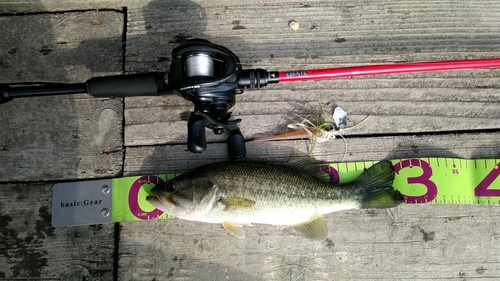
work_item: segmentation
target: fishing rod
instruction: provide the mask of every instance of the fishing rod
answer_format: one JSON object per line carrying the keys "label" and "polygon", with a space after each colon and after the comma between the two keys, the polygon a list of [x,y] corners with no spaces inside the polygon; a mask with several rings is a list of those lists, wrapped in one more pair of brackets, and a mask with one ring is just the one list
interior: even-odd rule
{"label": "fishing rod", "polygon": [[178,95],[194,103],[194,109],[188,121],[188,148],[191,152],[200,153],[206,150],[205,128],[212,129],[215,134],[231,133],[228,140],[228,154],[231,159],[237,159],[246,156],[245,141],[237,125],[242,119],[231,119],[231,112],[227,111],[236,104],[236,94],[241,94],[246,89],[259,89],[269,84],[312,80],[342,78],[358,76],[397,74],[402,73],[500,67],[500,58],[386,64],[292,71],[268,71],[261,69],[242,69],[239,58],[227,48],[202,39],[192,39],[172,50],[172,62],[168,73],[156,72],[114,76],[93,77],[84,83],[68,84],[56,83],[0,84],[0,104],[16,98],[87,93],[95,97],[116,97]]}

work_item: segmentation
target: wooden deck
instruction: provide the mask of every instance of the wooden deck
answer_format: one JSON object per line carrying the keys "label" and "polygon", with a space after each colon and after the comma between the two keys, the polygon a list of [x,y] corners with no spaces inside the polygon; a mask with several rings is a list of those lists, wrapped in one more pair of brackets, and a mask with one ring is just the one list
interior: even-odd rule
{"label": "wooden deck", "polygon": [[[221,226],[176,220],[138,222],[65,228],[54,228],[50,225],[52,185],[57,182],[171,172],[183,172],[200,165],[227,159],[226,135],[216,136],[207,130],[208,148],[203,154],[193,154],[186,151],[186,123],[181,116],[192,109],[192,104],[179,97],[97,99],[82,95],[19,99],[0,105],[0,280],[360,280],[500,280],[500,205],[405,205],[389,210],[349,211],[327,215],[330,237],[324,242],[309,241],[285,227],[258,225],[247,230],[247,239],[240,240],[228,235]],[[0,0],[0,83],[39,81],[62,82],[83,82],[94,76],[169,70],[171,51],[185,38],[204,38],[228,48],[238,55],[245,68],[262,68],[270,71],[307,69],[363,64],[500,57],[500,2],[485,0],[440,1],[436,0],[406,1],[375,0],[301,1],[140,1],[6,1]],[[321,104],[327,112],[340,105],[355,123],[371,115],[362,125],[345,132],[347,151],[345,161],[374,160],[414,157],[500,158],[500,69],[484,69],[276,84],[257,91],[248,91],[238,97],[232,115],[243,119],[240,129],[247,140],[284,132],[296,113],[319,113]],[[290,156],[306,153],[311,143],[305,141],[282,141],[270,143],[247,142],[247,158],[285,162]],[[342,139],[316,145],[312,156],[321,161],[339,162],[345,152]],[[291,30],[287,24],[293,19],[301,25],[297,31]]]}

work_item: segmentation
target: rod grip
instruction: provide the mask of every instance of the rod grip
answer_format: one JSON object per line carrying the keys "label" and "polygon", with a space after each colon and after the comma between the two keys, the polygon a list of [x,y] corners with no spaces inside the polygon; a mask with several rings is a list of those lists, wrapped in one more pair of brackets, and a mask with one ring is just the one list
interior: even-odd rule
{"label": "rod grip", "polygon": [[86,87],[87,93],[95,97],[119,97],[142,96],[157,96],[162,94],[166,94],[167,90],[166,91],[165,74],[163,73],[143,73],[139,74],[125,75],[114,76],[96,77],[89,79],[86,83]]}

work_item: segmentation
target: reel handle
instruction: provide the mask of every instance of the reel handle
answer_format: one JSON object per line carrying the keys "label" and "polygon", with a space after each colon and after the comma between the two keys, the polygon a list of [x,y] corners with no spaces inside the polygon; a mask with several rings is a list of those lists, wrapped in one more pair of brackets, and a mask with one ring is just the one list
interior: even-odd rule
{"label": "reel handle", "polygon": [[244,137],[239,129],[231,131],[231,135],[228,140],[228,155],[230,159],[238,159],[246,156],[246,150]]}
{"label": "reel handle", "polygon": [[206,150],[205,122],[205,118],[201,116],[191,113],[191,116],[189,120],[187,125],[188,129],[188,148],[190,152],[196,153],[200,153]]}

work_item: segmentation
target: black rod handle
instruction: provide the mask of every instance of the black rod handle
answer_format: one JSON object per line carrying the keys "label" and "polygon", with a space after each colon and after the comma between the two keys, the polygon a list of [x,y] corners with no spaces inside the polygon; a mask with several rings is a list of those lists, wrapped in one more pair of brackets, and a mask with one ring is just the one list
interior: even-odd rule
{"label": "black rod handle", "polygon": [[119,97],[142,96],[155,96],[167,94],[171,91],[167,86],[165,82],[165,73],[143,73],[139,74],[97,77],[92,78],[86,82],[86,92],[95,97]]}
{"label": "black rod handle", "polygon": [[87,93],[95,97],[119,97],[142,96],[154,96],[170,94],[174,93],[167,85],[165,79],[165,73],[158,73],[146,73],[126,75],[110,76],[97,77],[89,79],[86,83],[73,84],[51,83],[47,84],[41,83],[38,85],[18,85],[0,84],[0,103],[4,103],[15,98],[33,97],[38,96],[55,95],[74,94]]}
{"label": "black rod handle", "polygon": [[14,98],[19,98],[41,96],[52,95],[73,94],[86,93],[85,84],[45,84],[41,85],[21,86],[10,85],[0,84],[0,103],[4,103]]}

